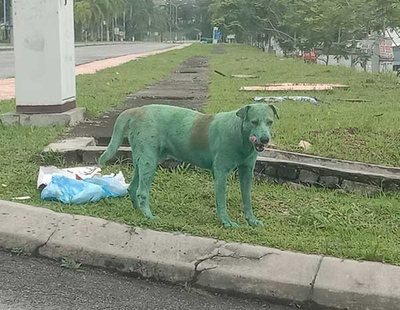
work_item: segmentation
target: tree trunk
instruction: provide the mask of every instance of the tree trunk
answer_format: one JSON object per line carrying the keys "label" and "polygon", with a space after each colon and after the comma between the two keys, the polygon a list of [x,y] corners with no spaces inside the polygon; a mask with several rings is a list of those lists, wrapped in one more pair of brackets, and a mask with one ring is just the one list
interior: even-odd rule
{"label": "tree trunk", "polygon": [[110,33],[109,24],[107,21],[106,26],[106,38],[107,42],[110,42]]}
{"label": "tree trunk", "polygon": [[103,41],[103,24],[101,20],[100,23],[100,41]]}
{"label": "tree trunk", "polygon": [[109,23],[106,23],[106,41],[109,42],[110,40],[109,25]]}
{"label": "tree trunk", "polygon": [[111,32],[112,30],[111,36],[111,40],[114,41],[115,41],[115,33],[114,31],[115,27],[115,23],[114,18],[111,18]]}

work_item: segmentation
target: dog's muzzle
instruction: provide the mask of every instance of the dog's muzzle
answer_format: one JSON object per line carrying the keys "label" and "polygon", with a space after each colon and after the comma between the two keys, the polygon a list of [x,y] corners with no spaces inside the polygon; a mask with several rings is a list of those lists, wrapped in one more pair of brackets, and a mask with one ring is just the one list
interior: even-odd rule
{"label": "dog's muzzle", "polygon": [[258,143],[258,138],[257,140],[256,136],[250,136],[249,139],[250,141],[254,146],[257,152],[261,152],[264,151],[265,148],[269,141],[269,139],[267,138],[262,138]]}
{"label": "dog's muzzle", "polygon": [[254,145],[257,152],[261,152],[264,151],[265,147],[265,145],[263,144],[256,144]]}

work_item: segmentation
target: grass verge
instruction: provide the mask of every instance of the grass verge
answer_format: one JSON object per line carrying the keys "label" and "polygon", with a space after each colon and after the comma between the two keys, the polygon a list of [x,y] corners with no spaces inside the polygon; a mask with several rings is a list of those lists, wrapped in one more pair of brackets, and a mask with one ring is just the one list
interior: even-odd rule
{"label": "grass verge", "polygon": [[[282,118],[275,123],[273,143],[281,150],[300,151],[298,145],[301,140],[309,141],[313,146],[306,153],[336,158],[395,166],[400,166],[400,105],[398,99],[398,90],[400,86],[400,81],[394,74],[375,74],[360,72],[345,67],[307,64],[295,59],[281,59],[248,46],[230,45],[225,47],[226,54],[213,54],[211,58],[211,67],[228,75],[224,77],[214,74],[210,88],[211,99],[207,111],[213,113],[237,108],[256,96],[294,95],[315,96],[322,102],[318,107],[308,103],[288,101],[277,105]],[[240,92],[240,86],[257,85],[280,82],[339,83],[349,85],[350,89],[318,92]],[[228,78],[232,74],[253,74],[259,77],[255,79],[238,79]],[[364,102],[349,102],[344,99],[366,100]]]}
{"label": "grass verge", "polygon": [[[370,198],[354,194],[311,188],[298,189],[288,186],[260,183],[256,182],[253,193],[255,213],[267,224],[262,228],[253,228],[246,226],[240,208],[241,202],[238,183],[234,177],[230,178],[228,206],[230,215],[242,225],[239,229],[229,230],[223,229],[216,220],[212,180],[209,174],[203,171],[193,171],[182,168],[173,172],[159,170],[153,185],[151,196],[152,209],[161,219],[154,222],[146,221],[138,211],[133,209],[128,197],[117,199],[106,199],[98,203],[78,206],[71,206],[41,201],[35,184],[40,160],[38,155],[42,148],[63,132],[63,128],[48,128],[0,127],[0,199],[10,199],[20,196],[31,196],[30,204],[39,205],[58,211],[94,216],[126,223],[160,230],[179,231],[232,241],[244,242],[310,253],[316,253],[340,257],[381,261],[400,265],[400,229],[398,224],[400,220],[399,194],[388,194]],[[126,94],[141,88],[164,76],[181,61],[193,55],[206,55],[210,58],[212,68],[228,73],[256,73],[265,69],[263,81],[304,81],[309,78],[332,82],[351,82],[350,76],[359,74],[343,68],[308,66],[293,60],[278,60],[252,48],[235,46],[226,47],[226,54],[211,54],[209,46],[202,45],[143,59],[91,75],[78,77],[78,100],[80,105],[88,108],[92,115],[97,115],[122,101]],[[355,96],[354,92],[321,93],[324,105],[315,108],[303,103],[285,103],[280,106],[282,120],[277,123],[275,141],[279,145],[290,149],[304,133],[314,129],[314,122],[318,122],[320,127],[325,126],[323,116],[334,112],[326,110],[332,108],[347,120],[346,106],[336,100],[345,94]],[[214,112],[234,108],[249,100],[255,94],[242,93],[237,90],[240,85],[258,83],[262,81],[244,81],[220,77],[215,74],[211,84],[211,97],[207,110]],[[388,105],[383,104],[379,110],[387,121],[392,117],[396,117],[397,110],[387,110],[395,105],[393,99]],[[129,165],[122,164],[107,167],[105,172],[122,170],[125,176],[130,177],[133,171]],[[333,72],[338,75],[344,69],[344,74],[336,80],[325,78],[318,70]],[[375,85],[385,85],[379,80],[384,78],[361,73],[362,79],[373,79]],[[332,118],[329,124],[335,128],[346,128],[342,120],[337,121]],[[1,105],[3,112],[14,105],[12,101]],[[364,97],[372,102],[377,97],[372,90],[370,95]],[[343,140],[333,131],[335,144]],[[384,127],[389,133],[395,127],[385,123]],[[248,61],[248,64],[237,64],[233,61]],[[364,110],[360,108],[358,118],[364,114]],[[339,148],[332,148],[331,152],[339,152]],[[307,70],[311,70],[315,76],[310,76]],[[393,163],[390,158],[386,157],[387,162]],[[383,133],[377,128],[377,135]]]}
{"label": "grass verge", "polygon": [[[106,199],[98,203],[79,206],[66,206],[59,203],[39,203],[56,211],[99,217],[138,226],[167,231],[177,231],[229,241],[242,242],[309,253],[329,255],[338,257],[386,262],[400,265],[400,231],[398,223],[400,219],[399,196],[393,195],[386,195],[370,198],[354,194],[348,194],[336,191],[311,188],[296,189],[289,186],[256,182],[253,189],[253,206],[255,214],[264,221],[265,227],[253,228],[246,225],[241,208],[241,200],[238,181],[232,176],[229,181],[228,202],[229,213],[241,226],[237,229],[224,229],[216,219],[213,189],[213,182],[210,174],[205,171],[181,168],[173,172],[159,169],[151,189],[151,204],[153,213],[160,218],[156,222],[146,220],[138,210],[133,208],[128,197],[117,199]],[[122,170],[125,176],[131,178],[132,168],[125,164],[106,167],[106,171],[111,172]]]}

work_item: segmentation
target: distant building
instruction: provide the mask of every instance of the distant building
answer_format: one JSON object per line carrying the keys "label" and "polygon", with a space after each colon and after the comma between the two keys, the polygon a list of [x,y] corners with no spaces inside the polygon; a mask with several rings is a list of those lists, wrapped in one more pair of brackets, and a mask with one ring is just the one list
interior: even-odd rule
{"label": "distant building", "polygon": [[399,71],[400,73],[400,31],[396,30],[390,30],[392,31],[387,31],[386,34],[387,37],[391,38],[392,42],[393,54],[393,70],[395,71]]}

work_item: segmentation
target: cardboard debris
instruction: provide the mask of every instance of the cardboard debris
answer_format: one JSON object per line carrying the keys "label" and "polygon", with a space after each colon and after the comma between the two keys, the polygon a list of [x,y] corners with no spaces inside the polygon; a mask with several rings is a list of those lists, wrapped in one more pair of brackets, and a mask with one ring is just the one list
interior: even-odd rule
{"label": "cardboard debris", "polygon": [[336,88],[346,89],[350,87],[348,85],[336,84],[323,84],[301,83],[275,83],[273,84],[268,84],[257,86],[244,86],[239,89],[245,91],[315,91],[332,90]]}
{"label": "cardboard debris", "polygon": [[50,182],[54,174],[60,174],[72,179],[83,180],[81,179],[91,178],[96,175],[100,175],[99,174],[101,170],[99,167],[76,167],[60,169],[56,167],[52,166],[40,166],[39,171],[37,183],[37,188],[40,188],[42,186],[47,186]]}

